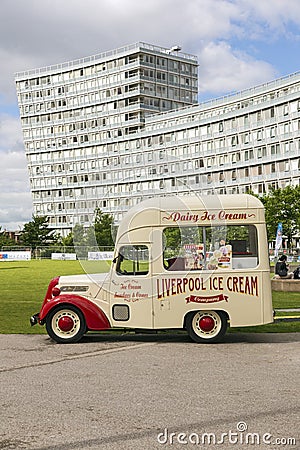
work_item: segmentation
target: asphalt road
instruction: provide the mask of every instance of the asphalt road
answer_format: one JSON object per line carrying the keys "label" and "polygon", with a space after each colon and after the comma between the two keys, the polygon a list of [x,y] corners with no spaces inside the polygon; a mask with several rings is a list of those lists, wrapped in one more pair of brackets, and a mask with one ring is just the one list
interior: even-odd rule
{"label": "asphalt road", "polygon": [[300,449],[299,422],[299,376],[300,358],[299,349],[300,333],[290,334],[228,334],[223,344],[201,345],[193,343],[183,334],[135,335],[112,336],[88,335],[80,344],[68,345],[54,344],[46,335],[0,335],[0,388],[1,396],[0,449],[73,450],[77,449],[142,450],[198,448],[263,449]]}

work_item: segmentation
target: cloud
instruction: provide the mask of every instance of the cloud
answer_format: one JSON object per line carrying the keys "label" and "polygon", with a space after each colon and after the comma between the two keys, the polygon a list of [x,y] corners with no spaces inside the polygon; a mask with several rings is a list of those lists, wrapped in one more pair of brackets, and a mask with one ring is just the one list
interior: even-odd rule
{"label": "cloud", "polygon": [[13,230],[17,229],[25,223],[32,219],[32,204],[27,171],[25,155],[21,152],[15,151],[13,152],[1,152],[1,167],[0,190],[0,225],[2,229]]}
{"label": "cloud", "polygon": [[[17,103],[16,91],[15,87],[14,74],[18,71],[20,71],[38,66],[39,66],[39,58],[37,58],[32,55],[27,56],[22,53],[18,53],[17,49],[12,49],[5,47],[5,41],[1,42],[0,40],[0,60],[5,62],[5,64],[2,64],[1,70],[0,85],[0,96],[2,104]],[[1,18],[0,23],[1,25]]]}
{"label": "cloud", "polygon": [[272,0],[271,5],[269,0],[262,0],[255,2],[251,0],[239,0],[235,3],[239,3],[247,18],[252,17],[254,21],[261,21],[273,29],[277,29],[284,34],[287,23],[293,23],[300,24],[300,4],[299,0]]}
{"label": "cloud", "polygon": [[0,192],[0,224],[1,230],[6,230],[13,231],[17,230],[22,229],[24,224],[32,219],[32,208],[31,201],[29,193],[12,193],[9,197],[4,195]]}
{"label": "cloud", "polygon": [[[257,2],[250,0],[186,0],[183,4],[182,0],[103,0],[63,0],[32,0],[28,2],[19,2],[15,0],[2,0],[0,23],[0,57],[5,63],[1,69],[0,91],[13,98],[14,92],[13,76],[14,72],[58,63],[98,53],[138,41],[143,41],[168,47],[177,44],[182,45],[183,51],[199,54],[201,49],[211,44],[236,38],[267,39],[266,23],[273,38],[275,29],[283,33],[289,22],[300,23],[300,2],[296,0],[272,0],[272,8],[269,0],[261,0]],[[217,59],[210,71],[218,73]],[[258,78],[254,68],[254,81]],[[232,47],[233,57],[236,49]],[[248,79],[252,71],[250,66]]]}
{"label": "cloud", "polygon": [[[204,93],[221,94],[236,91],[248,88],[258,84],[272,80],[276,77],[276,72],[271,65],[263,61],[255,60],[244,53],[235,51],[225,42],[220,42],[216,43],[210,43],[204,47],[199,55],[199,86],[200,98]],[[216,72],[215,68],[216,60],[218,63],[218,71]]]}
{"label": "cloud", "polygon": [[26,159],[22,139],[21,127],[18,119],[2,114],[0,117],[0,156],[1,166],[0,189],[0,226],[4,229],[13,230],[17,229],[25,222],[30,220],[32,215],[32,205]]}
{"label": "cloud", "polygon": [[0,58],[2,62],[0,82],[0,154],[2,170],[0,209],[0,224],[16,223],[16,219],[31,220],[31,205],[25,156],[17,110],[14,77],[15,72],[61,63],[110,50],[138,41],[142,41],[165,47],[179,44],[184,52],[196,54],[199,59],[199,89],[202,98],[223,94],[259,84],[284,74],[277,69],[279,62],[276,52],[264,56],[259,50],[261,42],[276,42],[283,37],[293,40],[299,39],[300,15],[300,0],[184,0],[79,0],[32,0],[28,1],[10,0],[1,0],[0,31]]}
{"label": "cloud", "polygon": [[15,118],[8,114],[0,114],[0,151],[13,151],[24,152],[23,138],[22,135],[21,126],[19,118]]}

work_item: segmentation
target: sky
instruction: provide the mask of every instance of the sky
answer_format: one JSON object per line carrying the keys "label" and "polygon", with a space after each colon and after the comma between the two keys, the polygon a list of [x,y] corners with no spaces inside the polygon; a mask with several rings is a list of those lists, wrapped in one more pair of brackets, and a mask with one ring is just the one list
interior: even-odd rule
{"label": "sky", "polygon": [[183,52],[197,55],[199,64],[199,102],[254,86],[296,72],[300,70],[300,0],[101,0],[1,0],[0,31],[0,156],[1,166],[0,189],[0,226],[2,230],[20,230],[24,224],[32,219],[32,204],[15,88],[14,76],[16,72],[52,65],[100,53],[140,41],[168,48],[179,44]]}

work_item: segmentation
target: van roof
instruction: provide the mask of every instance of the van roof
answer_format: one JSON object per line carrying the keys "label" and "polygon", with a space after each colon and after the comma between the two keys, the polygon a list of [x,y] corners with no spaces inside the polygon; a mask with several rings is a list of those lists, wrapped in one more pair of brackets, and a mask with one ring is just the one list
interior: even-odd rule
{"label": "van roof", "polygon": [[194,194],[192,195],[178,195],[154,197],[143,201],[138,204],[130,210],[128,212],[135,210],[139,210],[152,207],[164,210],[175,209],[182,209],[201,210],[206,209],[210,210],[212,209],[251,208],[264,208],[260,200],[255,196],[248,194],[232,194],[226,195],[222,194],[218,195],[217,194],[211,195],[198,195]]}
{"label": "van roof", "polygon": [[[229,211],[233,214],[236,214],[236,218],[240,220],[249,209],[256,210],[256,214],[250,214],[253,218],[248,221],[253,223],[264,222],[264,207],[260,200],[252,195],[246,194],[216,195],[196,195],[155,197],[141,202],[129,210],[125,215],[119,227],[118,234],[119,238],[130,230],[143,227],[167,225],[168,221],[166,219],[175,212],[184,214],[188,217],[199,212],[199,218],[201,212],[207,211],[211,214]],[[225,214],[223,214],[218,222],[226,223]],[[196,219],[193,224],[200,222]],[[176,223],[171,224],[176,226]]]}

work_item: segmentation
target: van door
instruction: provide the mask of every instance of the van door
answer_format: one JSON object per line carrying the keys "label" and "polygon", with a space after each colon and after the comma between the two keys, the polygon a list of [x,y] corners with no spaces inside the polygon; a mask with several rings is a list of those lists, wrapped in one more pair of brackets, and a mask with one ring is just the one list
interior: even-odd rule
{"label": "van door", "polygon": [[152,286],[150,264],[149,262],[150,244],[143,244],[133,245],[127,244],[120,247],[118,253],[112,272],[110,295],[110,309],[113,326],[118,327],[143,328],[153,328],[152,292]]}

